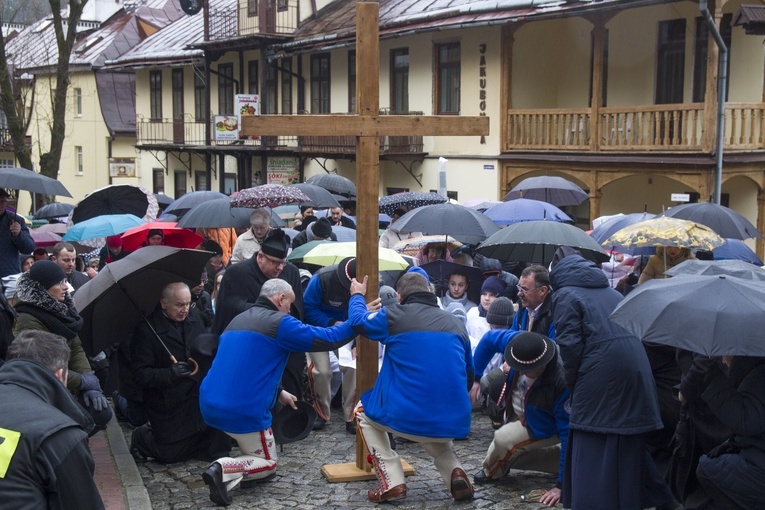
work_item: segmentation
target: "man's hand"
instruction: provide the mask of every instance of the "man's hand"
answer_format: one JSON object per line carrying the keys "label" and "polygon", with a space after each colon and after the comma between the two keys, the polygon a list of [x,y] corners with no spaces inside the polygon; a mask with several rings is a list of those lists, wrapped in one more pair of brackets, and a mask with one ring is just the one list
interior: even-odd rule
{"label": "man's hand", "polygon": [[97,390],[88,390],[82,392],[83,401],[87,407],[92,407],[95,411],[99,412],[108,407],[109,405],[107,400],[101,391]]}
{"label": "man's hand", "polygon": [[368,276],[365,275],[361,283],[355,278],[351,279],[350,293],[351,295],[360,294],[365,295],[367,290]]}
{"label": "man's hand", "polygon": [[554,487],[545,493],[540,499],[540,503],[546,504],[550,506],[554,506],[560,501],[561,495],[561,489]]}
{"label": "man's hand", "polygon": [[21,226],[18,221],[13,221],[10,225],[9,229],[13,236],[18,236],[21,231]]}
{"label": "man's hand", "polygon": [[278,396],[278,401],[282,404],[286,406],[290,406],[292,408],[296,410],[298,409],[296,405],[297,397],[283,389]]}
{"label": "man's hand", "polygon": [[474,382],[472,387],[469,393],[472,403],[474,403],[478,402],[481,397],[482,394],[480,384],[479,382]]}
{"label": "man's hand", "polygon": [[174,376],[179,379],[185,377],[190,377],[194,369],[193,365],[188,362],[182,361],[172,365],[171,368]]}
{"label": "man's hand", "polygon": [[369,312],[373,312],[378,311],[382,308],[381,299],[379,297],[367,304],[367,309]]}

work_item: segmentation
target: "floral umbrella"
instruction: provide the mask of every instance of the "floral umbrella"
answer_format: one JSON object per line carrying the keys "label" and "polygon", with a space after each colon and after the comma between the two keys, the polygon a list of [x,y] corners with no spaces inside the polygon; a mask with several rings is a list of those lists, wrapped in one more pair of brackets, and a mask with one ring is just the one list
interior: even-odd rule
{"label": "floral umbrella", "polygon": [[243,207],[252,208],[275,207],[281,205],[294,203],[309,202],[310,198],[297,188],[285,186],[277,184],[266,184],[241,190],[236,196],[231,198],[231,207]]}
{"label": "floral umbrella", "polygon": [[725,243],[725,240],[708,227],[691,221],[667,217],[657,217],[628,226],[614,233],[600,244],[609,247],[616,247],[635,248],[657,246],[672,246],[711,250]]}

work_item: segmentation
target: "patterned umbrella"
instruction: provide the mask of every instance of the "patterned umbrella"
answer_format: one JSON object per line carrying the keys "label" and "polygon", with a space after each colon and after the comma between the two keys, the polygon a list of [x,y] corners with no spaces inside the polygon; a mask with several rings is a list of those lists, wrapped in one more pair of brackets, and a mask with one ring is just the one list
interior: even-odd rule
{"label": "patterned umbrella", "polygon": [[409,210],[429,205],[442,204],[446,202],[446,198],[436,193],[412,192],[404,192],[386,196],[379,199],[379,212],[391,216],[398,207],[403,207]]}
{"label": "patterned umbrella", "polygon": [[427,236],[422,236],[409,239],[404,239],[396,243],[392,248],[396,252],[413,257],[416,257],[422,247],[427,244],[434,243],[446,243],[449,252],[453,251],[463,245],[450,236],[438,235],[429,235]]}
{"label": "patterned umbrella", "polygon": [[337,174],[324,173],[322,174],[315,175],[307,179],[306,183],[321,187],[331,192],[348,197],[356,195],[356,185],[349,179]]}
{"label": "patterned umbrella", "polygon": [[236,196],[231,198],[231,207],[245,207],[252,208],[275,207],[281,205],[293,203],[310,202],[310,198],[297,188],[276,184],[266,184],[241,190]]}
{"label": "patterned umbrella", "polygon": [[623,228],[612,235],[601,245],[609,247],[622,247],[626,248],[660,246],[675,246],[711,250],[725,243],[725,240],[708,227],[691,221],[666,217],[657,217]]}
{"label": "patterned umbrella", "polygon": [[512,200],[518,198],[524,198],[544,201],[557,206],[574,205],[578,205],[589,198],[588,194],[576,184],[561,177],[553,176],[540,176],[536,177],[531,177],[523,180],[510,191],[504,198],[504,200]]}

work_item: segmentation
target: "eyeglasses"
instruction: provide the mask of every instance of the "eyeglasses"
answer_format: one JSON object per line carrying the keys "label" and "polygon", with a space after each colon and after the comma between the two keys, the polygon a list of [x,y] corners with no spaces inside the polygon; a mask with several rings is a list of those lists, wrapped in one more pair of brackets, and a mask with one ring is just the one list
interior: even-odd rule
{"label": "eyeglasses", "polygon": [[536,287],[529,289],[525,288],[520,285],[516,285],[516,287],[519,293],[521,293],[525,294],[542,288],[546,288],[546,286],[542,286]]}
{"label": "eyeglasses", "polygon": [[277,259],[273,258],[261,252],[259,254],[275,267],[282,267],[286,266],[287,261],[283,259]]}

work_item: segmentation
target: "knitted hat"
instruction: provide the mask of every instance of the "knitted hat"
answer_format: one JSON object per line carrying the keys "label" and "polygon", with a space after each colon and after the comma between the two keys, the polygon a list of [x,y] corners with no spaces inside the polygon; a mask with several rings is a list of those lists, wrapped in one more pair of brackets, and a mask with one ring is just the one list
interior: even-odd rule
{"label": "knitted hat", "polygon": [[33,280],[41,284],[46,290],[66,279],[66,275],[63,269],[55,262],[48,260],[40,260],[32,265],[32,267],[29,271],[29,277]]}
{"label": "knitted hat", "polygon": [[555,358],[557,352],[555,343],[548,337],[537,333],[529,332],[521,332],[514,337],[508,344],[505,349],[505,359],[508,365],[515,370],[526,371],[535,370],[544,366]]}
{"label": "knitted hat", "polygon": [[428,283],[430,283],[430,278],[428,274],[425,270],[420,267],[416,266],[412,266],[405,272],[410,273],[414,273],[419,274],[425,278]]}
{"label": "knitted hat", "polygon": [[356,257],[346,257],[337,266],[336,271],[338,278],[346,290],[350,290],[351,279],[356,277]]}
{"label": "knitted hat", "polygon": [[282,229],[277,228],[270,230],[263,241],[260,249],[265,254],[280,259],[286,259],[290,245],[290,238],[286,235]]}
{"label": "knitted hat", "polygon": [[332,233],[332,226],[330,222],[326,217],[322,217],[317,221],[310,227],[315,238],[325,239],[329,237]]}
{"label": "knitted hat", "polygon": [[483,283],[481,289],[481,294],[486,293],[490,293],[498,296],[503,294],[506,286],[497,276],[489,276]]}
{"label": "knitted hat", "polygon": [[491,325],[504,326],[509,326],[512,322],[514,311],[513,305],[510,299],[504,296],[496,299],[494,301],[490,306],[487,312],[486,319],[487,323]]}
{"label": "knitted hat", "polygon": [[446,312],[450,313],[459,319],[465,324],[467,320],[466,313],[464,307],[461,303],[457,302],[453,302],[446,306]]}
{"label": "knitted hat", "polygon": [[122,238],[120,234],[116,234],[118,235],[108,236],[106,239],[106,245],[111,248],[114,248],[121,247],[123,244]]}
{"label": "knitted hat", "polygon": [[381,299],[381,304],[384,306],[390,306],[398,303],[398,301],[395,290],[391,287],[386,285],[382,285],[379,290],[379,296]]}

